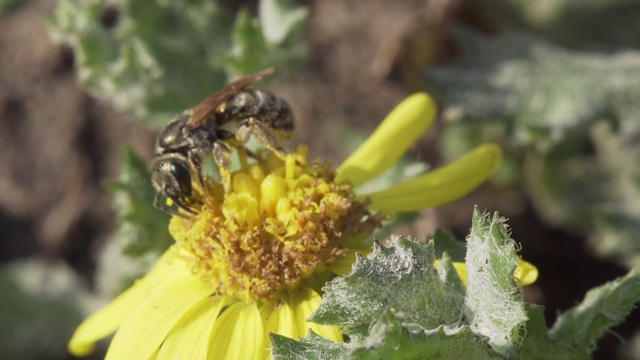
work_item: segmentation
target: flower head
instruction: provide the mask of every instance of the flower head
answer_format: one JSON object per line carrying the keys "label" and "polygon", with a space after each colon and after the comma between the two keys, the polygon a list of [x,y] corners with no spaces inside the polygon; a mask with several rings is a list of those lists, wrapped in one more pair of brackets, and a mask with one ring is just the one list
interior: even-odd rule
{"label": "flower head", "polygon": [[301,147],[297,153],[288,155],[284,162],[272,154],[264,160],[242,169],[233,175],[232,190],[225,196],[220,184],[207,191],[212,194],[197,215],[187,218],[173,217],[169,230],[177,242],[176,249],[187,255],[192,265],[192,272],[218,292],[247,302],[273,301],[285,290],[294,288],[314,274],[329,270],[336,261],[345,257],[352,258],[359,244],[379,226],[382,216],[372,214],[362,202],[358,201],[350,185],[335,183],[335,172],[328,163],[308,163],[306,149]]}
{"label": "flower head", "polygon": [[320,288],[330,278],[348,273],[358,251],[368,252],[370,236],[387,214],[398,211],[412,211],[452,201],[468,193],[493,174],[501,160],[501,151],[496,145],[483,145],[452,164],[381,191],[368,194],[356,194],[353,188],[377,176],[397,161],[408,148],[434,121],[436,110],[432,100],[427,94],[415,94],[397,107],[366,142],[336,170],[324,161],[309,162],[304,146],[283,158],[267,152],[254,154],[252,161],[242,161],[239,169],[233,171],[230,192],[213,182],[199,192],[201,207],[194,216],[171,218],[170,231],[176,242],[163,256],[149,273],[104,308],[87,319],[77,330],[69,344],[70,351],[78,356],[88,354],[97,340],[116,331],[106,359],[266,359],[269,355],[269,332],[294,337],[305,336],[309,328],[332,341],[342,341],[338,327],[318,325],[306,321],[321,302]]}

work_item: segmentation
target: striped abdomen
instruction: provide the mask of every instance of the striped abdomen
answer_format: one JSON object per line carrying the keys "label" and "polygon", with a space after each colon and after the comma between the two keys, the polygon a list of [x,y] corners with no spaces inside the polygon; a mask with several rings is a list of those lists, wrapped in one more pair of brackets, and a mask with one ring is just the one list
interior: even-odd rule
{"label": "striped abdomen", "polygon": [[258,90],[243,90],[233,96],[227,101],[219,105],[216,111],[216,123],[220,126],[228,122],[240,122],[249,118],[254,118],[256,119],[279,135],[286,138],[290,137],[294,129],[294,120],[292,112],[288,104],[281,98],[269,92]]}

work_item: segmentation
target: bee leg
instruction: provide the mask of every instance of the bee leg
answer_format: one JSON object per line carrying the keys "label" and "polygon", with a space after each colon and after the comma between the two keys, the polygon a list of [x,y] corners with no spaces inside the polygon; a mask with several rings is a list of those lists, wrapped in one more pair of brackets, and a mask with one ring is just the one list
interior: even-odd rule
{"label": "bee leg", "polygon": [[[184,218],[190,218],[185,214],[180,212],[166,205],[166,203],[163,198],[161,193],[157,193],[154,199],[153,205],[158,209],[170,215],[178,216]],[[195,215],[195,212],[188,207],[180,201],[175,201],[177,200],[171,199],[183,209]]]}
{"label": "bee leg", "polygon": [[219,173],[224,190],[227,195],[231,190],[231,174],[229,169],[230,165],[229,161],[230,151],[228,147],[221,141],[216,141],[213,145],[213,152],[214,160],[218,168]]}
{"label": "bee leg", "polygon": [[[241,162],[247,160],[242,158],[248,157],[257,160],[262,158],[257,154],[242,145],[247,142],[250,134],[246,134],[247,139],[244,139],[244,141],[240,141],[236,136],[236,134],[223,129],[221,129],[216,132],[216,136],[225,143],[226,146],[229,147],[229,145],[233,148],[237,150],[241,158],[240,160]],[[243,168],[248,164],[242,163]]]}
{"label": "bee leg", "polygon": [[274,153],[284,161],[288,152],[279,145],[276,139],[263,124],[257,118],[249,117],[241,122],[238,126],[235,135],[236,139],[243,143],[247,142],[252,134],[268,149]]}
{"label": "bee leg", "polygon": [[249,165],[248,161],[249,155],[249,150],[244,147],[240,146],[235,148],[237,152],[241,169],[247,169]]}
{"label": "bee leg", "polygon": [[202,165],[201,167],[200,159],[197,153],[191,150],[188,154],[188,160],[193,169],[196,173],[197,178],[203,192],[205,198],[210,198],[208,195],[208,188],[203,176]]}

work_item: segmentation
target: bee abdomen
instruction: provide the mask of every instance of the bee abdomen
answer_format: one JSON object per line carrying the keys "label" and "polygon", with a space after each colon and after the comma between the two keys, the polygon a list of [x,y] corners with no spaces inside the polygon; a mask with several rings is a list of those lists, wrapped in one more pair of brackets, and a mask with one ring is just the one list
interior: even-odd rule
{"label": "bee abdomen", "polygon": [[241,121],[250,118],[255,118],[271,129],[279,131],[289,132],[294,130],[294,122],[292,113],[288,104],[281,98],[269,92],[258,90],[246,90],[240,92],[227,101],[223,111],[217,112],[220,119],[220,123],[225,123],[231,121]]}

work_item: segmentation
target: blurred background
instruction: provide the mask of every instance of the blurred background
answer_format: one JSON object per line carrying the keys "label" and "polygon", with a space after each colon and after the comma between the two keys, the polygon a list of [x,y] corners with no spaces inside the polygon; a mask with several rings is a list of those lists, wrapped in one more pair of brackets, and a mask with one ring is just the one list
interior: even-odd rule
{"label": "blurred background", "polygon": [[[438,122],[411,151],[406,160],[438,167],[484,142],[499,142],[505,151],[505,162],[493,180],[459,202],[410,216],[413,221],[394,231],[424,239],[437,228],[449,229],[462,240],[468,232],[473,205],[508,217],[514,239],[522,245],[521,256],[540,267],[539,281],[524,291],[529,301],[544,305],[549,326],[561,312],[581,301],[588,290],[616,278],[640,264],[640,105],[640,1],[540,0],[531,3],[513,0],[385,0],[355,1],[340,0],[186,1],[175,5],[168,1],[0,0],[0,299],[0,359],[71,359],[65,344],[85,314],[119,293],[148,267],[169,242],[165,216],[151,208],[152,193],[146,172],[156,133],[171,118],[235,78],[275,65],[277,74],[260,86],[274,91],[290,103],[298,120],[295,144],[308,144],[312,157],[323,156],[339,164],[405,96],[416,91],[429,91],[441,107]],[[598,343],[595,359],[640,359],[639,314],[638,310]]]}

